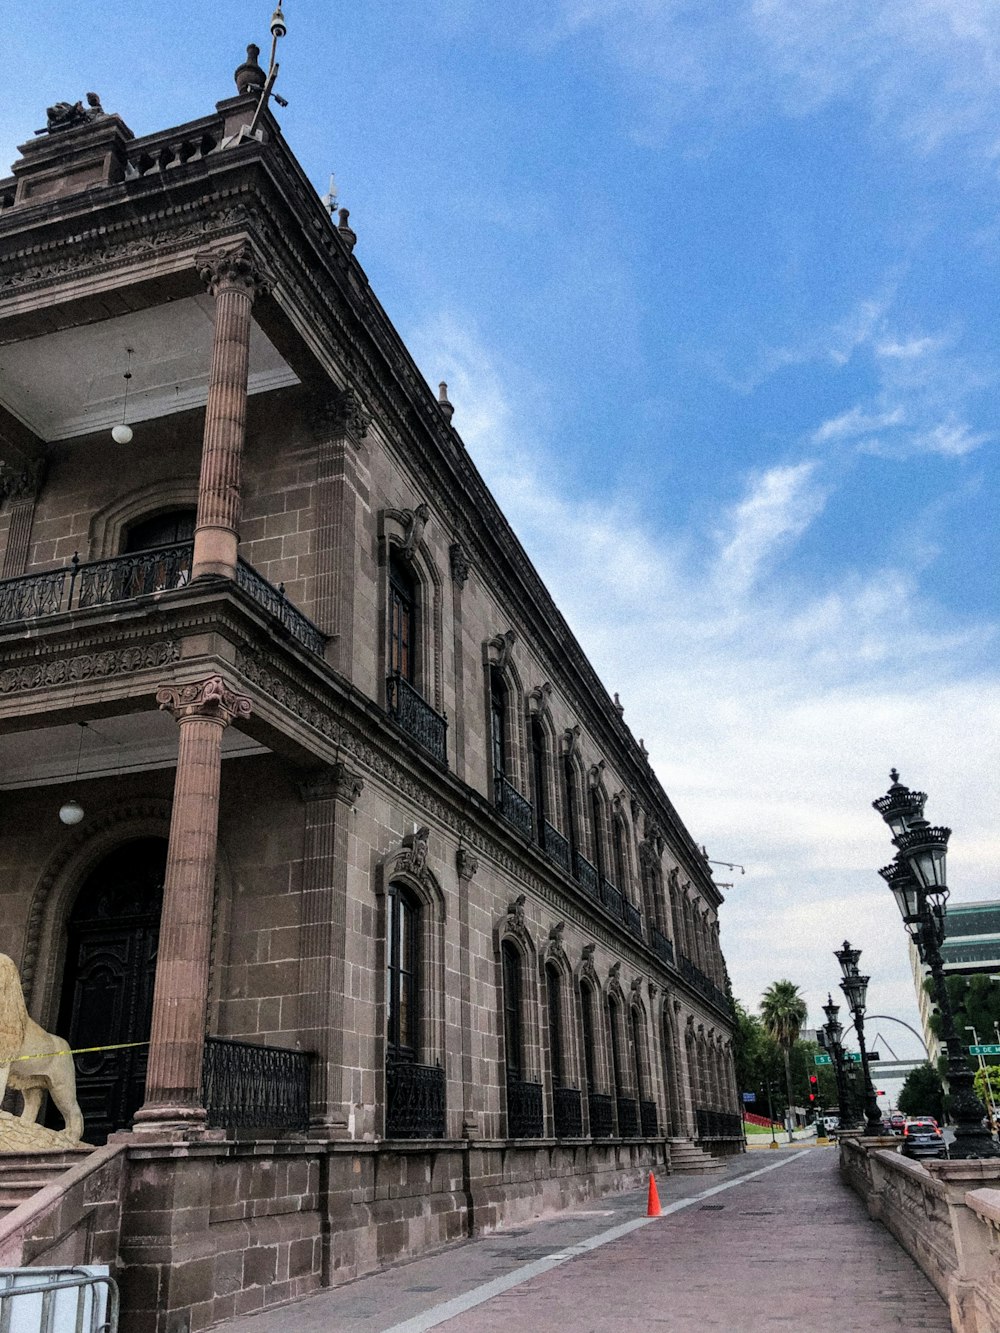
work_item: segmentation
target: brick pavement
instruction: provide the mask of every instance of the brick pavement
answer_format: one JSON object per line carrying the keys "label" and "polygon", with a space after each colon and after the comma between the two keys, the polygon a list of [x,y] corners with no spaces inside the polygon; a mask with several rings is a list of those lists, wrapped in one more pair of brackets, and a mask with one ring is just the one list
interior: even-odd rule
{"label": "brick pavement", "polygon": [[[389,1333],[419,1333],[438,1327],[453,1333],[564,1333],[618,1333],[649,1328],[674,1333],[726,1328],[731,1333],[792,1329],[813,1333],[879,1333],[883,1330],[951,1330],[946,1307],[923,1274],[840,1180],[835,1148],[803,1148],[734,1159],[720,1175],[671,1177],[660,1182],[660,1199],[668,1215],[644,1225],[644,1195],[628,1194],[467,1243],[267,1313],[224,1323],[219,1333]],[[628,1233],[604,1241],[623,1227]],[[455,1306],[479,1301],[462,1312]]]}

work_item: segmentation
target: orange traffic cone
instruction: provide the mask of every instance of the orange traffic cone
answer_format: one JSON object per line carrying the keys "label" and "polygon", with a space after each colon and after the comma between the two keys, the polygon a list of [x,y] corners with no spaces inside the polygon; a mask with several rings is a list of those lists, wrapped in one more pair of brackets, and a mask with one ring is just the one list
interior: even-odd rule
{"label": "orange traffic cone", "polygon": [[650,1172],[649,1177],[647,1215],[649,1217],[657,1217],[661,1215],[661,1208],[656,1184],[653,1173]]}

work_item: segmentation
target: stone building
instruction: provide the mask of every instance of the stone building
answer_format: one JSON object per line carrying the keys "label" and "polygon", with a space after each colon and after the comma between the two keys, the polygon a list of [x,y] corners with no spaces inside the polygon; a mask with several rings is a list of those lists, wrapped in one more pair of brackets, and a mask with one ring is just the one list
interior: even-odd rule
{"label": "stone building", "polygon": [[263,73],[251,48],[233,96],[199,121],[140,138],[98,102],[56,106],[0,185],[0,845],[1,947],[19,967],[30,1015],[86,1052],[75,1057],[88,1149],[52,1157],[46,1206],[24,1201],[0,1222],[0,1263],[111,1262],[121,1277],[130,1330],[189,1330],[341,1280],[427,1246],[612,1189],[742,1147],[718,915],[721,900],[708,866],[465,451],[446,394],[430,391],[367,282],[346,210],[332,220],[260,97]]}

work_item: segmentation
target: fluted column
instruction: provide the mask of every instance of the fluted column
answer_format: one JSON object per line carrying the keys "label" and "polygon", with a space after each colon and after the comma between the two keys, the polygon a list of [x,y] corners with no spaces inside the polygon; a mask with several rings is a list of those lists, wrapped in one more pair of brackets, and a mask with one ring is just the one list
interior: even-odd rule
{"label": "fluted column", "polygon": [[202,1095],[202,1066],[206,1020],[217,842],[222,736],[232,719],[250,716],[250,700],[230,690],[219,675],[198,682],[157,691],[159,706],[172,712],[179,725],[179,744],[156,972],[145,1103],[136,1116],[136,1128],[172,1131],[204,1127],[206,1116]]}
{"label": "fluted column", "polygon": [[300,783],[300,793],[305,804],[300,977],[300,1030],[304,1048],[315,1053],[312,1075],[310,1123],[315,1133],[332,1138],[348,1137],[348,1114],[344,1098],[344,1014],[347,926],[348,823],[346,816],[362,794],[364,782],[340,762],[313,774]]}
{"label": "fluted column", "polygon": [[7,499],[10,503],[7,537],[0,574],[3,578],[21,576],[27,568],[30,548],[30,539],[37,499],[44,477],[44,461],[36,459],[20,468],[0,463],[0,503]]}
{"label": "fluted column", "polygon": [[194,545],[193,578],[211,575],[235,578],[241,499],[241,476],[245,426],[253,300],[269,287],[265,272],[250,246],[243,243],[233,249],[203,252],[195,258],[201,276],[215,299],[215,326],[205,422]]}
{"label": "fluted column", "polygon": [[475,1079],[475,1064],[473,1046],[473,1029],[475,1021],[473,966],[470,933],[470,898],[472,881],[478,870],[478,858],[464,847],[460,847],[457,852],[456,863],[459,889],[458,906],[460,942],[459,973],[461,1026],[463,1105],[462,1132],[464,1139],[477,1138],[482,1132],[480,1112],[484,1110],[481,1090]]}

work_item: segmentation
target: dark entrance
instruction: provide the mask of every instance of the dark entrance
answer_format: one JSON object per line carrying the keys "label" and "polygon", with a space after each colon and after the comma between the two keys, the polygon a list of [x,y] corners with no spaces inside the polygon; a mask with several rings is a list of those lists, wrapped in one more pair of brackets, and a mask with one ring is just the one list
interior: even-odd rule
{"label": "dark entrance", "polygon": [[[154,981],[167,848],[166,839],[142,837],[122,845],[102,861],[86,880],[69,919],[65,977],[57,1032],[67,1038],[74,1049],[149,1041]],[[143,1045],[75,1055],[78,1100],[84,1115],[84,1141],[101,1145],[112,1131],[128,1127],[143,1101],[148,1049]]]}

